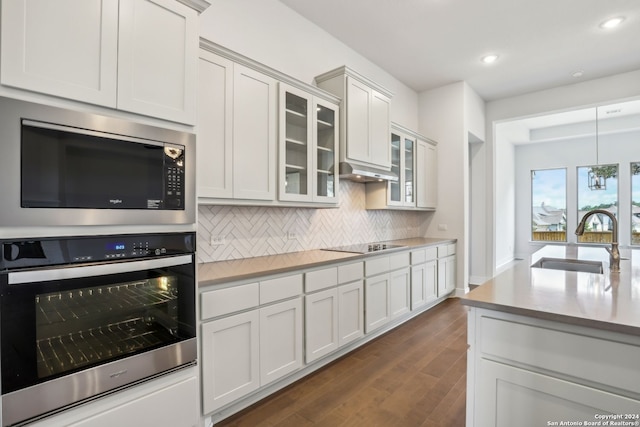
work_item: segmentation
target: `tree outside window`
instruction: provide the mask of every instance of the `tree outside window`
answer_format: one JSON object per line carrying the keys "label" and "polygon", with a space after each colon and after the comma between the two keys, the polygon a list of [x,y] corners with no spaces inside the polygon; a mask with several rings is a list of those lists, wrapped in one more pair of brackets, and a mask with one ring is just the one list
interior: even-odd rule
{"label": "tree outside window", "polygon": [[[579,223],[586,213],[594,209],[602,209],[610,212],[618,219],[618,165],[599,165],[593,166],[577,167],[577,174],[578,192],[577,203],[578,209],[577,222]],[[613,224],[608,216],[600,214],[595,214],[588,219],[584,234],[578,237],[578,243],[610,243],[612,239],[612,232]]]}
{"label": "tree outside window", "polygon": [[548,169],[544,170],[531,170],[531,184],[532,206],[531,218],[532,226],[532,241],[557,241],[566,242],[566,169]]}

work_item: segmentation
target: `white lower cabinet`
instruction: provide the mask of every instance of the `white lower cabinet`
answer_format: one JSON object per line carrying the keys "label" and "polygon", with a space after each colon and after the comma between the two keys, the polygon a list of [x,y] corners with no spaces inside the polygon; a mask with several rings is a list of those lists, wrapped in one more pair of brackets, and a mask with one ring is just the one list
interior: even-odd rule
{"label": "white lower cabinet", "polygon": [[432,260],[425,263],[415,265],[411,267],[411,310],[414,310],[427,304],[432,301],[436,300],[438,295],[438,265],[437,260]]}
{"label": "white lower cabinet", "polygon": [[338,348],[338,291],[336,287],[311,294],[305,295],[305,358],[307,364],[321,357],[334,351]]}
{"label": "white lower cabinet", "polygon": [[390,314],[392,319],[402,315],[410,311],[411,297],[411,281],[410,270],[408,267],[403,269],[390,273]]}
{"label": "white lower cabinet", "polygon": [[364,335],[364,292],[363,281],[360,280],[355,282],[339,286],[338,289],[338,345],[342,346],[359,338]]}
{"label": "white lower cabinet", "polygon": [[202,327],[202,363],[203,409],[205,414],[234,401],[261,387],[302,367],[302,344],[303,340],[302,307],[301,297],[247,312],[204,323]]}
{"label": "white lower cabinet", "polygon": [[365,332],[368,333],[383,326],[392,320],[410,311],[411,297],[410,252],[399,252],[389,256],[372,258],[365,261]]}
{"label": "white lower cabinet", "polygon": [[388,273],[382,275],[366,278],[365,283],[365,332],[368,333],[382,326],[390,321],[391,317],[389,299],[389,290],[390,282]]}
{"label": "white lower cabinet", "polygon": [[77,407],[34,423],[29,425],[33,427],[104,427],[125,426],[148,427],[166,426],[179,427],[195,427],[199,425],[199,391],[196,367],[184,369],[132,387],[125,390],[96,400],[91,403]]}
{"label": "white lower cabinet", "polygon": [[338,266],[310,271],[305,274],[305,337],[305,360],[307,364],[328,355],[344,345],[358,339],[364,335],[364,310],[363,261]]}
{"label": "white lower cabinet", "polygon": [[481,360],[479,384],[482,384],[475,393],[482,396],[484,402],[476,407],[475,426],[486,426],[507,427],[521,425],[538,426],[554,425],[549,423],[564,421],[567,425],[586,425],[584,424],[568,424],[570,422],[598,421],[596,414],[637,414],[640,407],[640,401],[572,382],[487,360]]}
{"label": "white lower cabinet", "polygon": [[[636,363],[640,355],[640,336],[625,334],[479,308],[471,307],[468,313],[467,397],[467,427],[499,426],[587,425],[586,421],[596,423],[601,420],[605,426],[604,419],[595,415],[628,414],[637,416],[640,405],[640,375]],[[638,418],[627,418],[632,424]]]}
{"label": "white lower cabinet", "polygon": [[262,386],[299,369],[302,365],[303,336],[302,325],[302,302],[300,297],[296,299],[282,302],[260,309],[260,385]]}
{"label": "white lower cabinet", "polygon": [[456,286],[456,243],[453,243],[437,247],[438,263],[438,297],[441,297],[454,291]]}
{"label": "white lower cabinet", "polygon": [[252,311],[235,315],[203,324],[201,337],[202,347],[202,371],[203,405],[204,413],[208,413],[229,403],[257,389],[260,385],[259,366],[260,362],[259,347],[259,310]]}
{"label": "white lower cabinet", "polygon": [[203,413],[207,414],[241,398],[263,386],[299,369],[302,365],[303,333],[302,300],[302,274],[295,274],[203,292],[200,296],[202,318],[206,321],[201,324],[201,353],[203,401]]}

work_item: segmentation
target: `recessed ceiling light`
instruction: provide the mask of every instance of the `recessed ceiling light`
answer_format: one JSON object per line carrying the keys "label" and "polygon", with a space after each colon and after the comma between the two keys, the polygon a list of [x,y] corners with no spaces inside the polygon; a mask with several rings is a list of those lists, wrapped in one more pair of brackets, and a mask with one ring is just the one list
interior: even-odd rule
{"label": "recessed ceiling light", "polygon": [[482,62],[486,64],[490,64],[495,62],[499,57],[498,55],[494,54],[488,54],[490,55],[483,56],[481,59]]}
{"label": "recessed ceiling light", "polygon": [[572,77],[577,78],[582,77],[584,74],[585,73],[581,70],[579,70],[572,73]]}
{"label": "recessed ceiling light", "polygon": [[600,24],[600,27],[604,29],[611,29],[616,27],[623,22],[625,18],[623,17],[614,17],[616,18],[611,18],[604,21]]}

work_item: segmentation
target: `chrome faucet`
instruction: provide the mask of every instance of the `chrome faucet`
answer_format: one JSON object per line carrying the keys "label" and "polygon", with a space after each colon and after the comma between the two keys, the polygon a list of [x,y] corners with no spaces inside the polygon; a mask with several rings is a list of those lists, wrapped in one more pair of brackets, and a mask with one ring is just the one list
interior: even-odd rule
{"label": "chrome faucet", "polygon": [[594,214],[603,214],[609,217],[612,222],[612,240],[611,249],[605,247],[610,256],[610,272],[620,272],[620,255],[618,247],[618,223],[616,217],[611,212],[601,209],[594,209],[585,214],[579,224],[575,232],[576,235],[581,236],[584,234],[587,219]]}

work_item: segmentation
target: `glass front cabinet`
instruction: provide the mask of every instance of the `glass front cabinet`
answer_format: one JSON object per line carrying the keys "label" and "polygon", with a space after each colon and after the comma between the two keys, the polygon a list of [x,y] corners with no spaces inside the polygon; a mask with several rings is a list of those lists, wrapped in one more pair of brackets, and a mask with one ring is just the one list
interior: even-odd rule
{"label": "glass front cabinet", "polygon": [[338,133],[338,105],[302,90],[280,82],[280,102],[279,121],[280,143],[279,198],[281,201],[322,203],[333,204],[337,203],[338,181],[338,153],[337,149]]}
{"label": "glass front cabinet", "polygon": [[399,177],[398,181],[390,181],[387,194],[388,198],[387,203],[391,206],[415,206],[414,183],[415,159],[416,139],[396,131],[392,129],[391,138],[391,144],[392,160],[391,171]]}
{"label": "glass front cabinet", "polygon": [[367,182],[366,187],[366,209],[375,209],[434,210],[436,203],[434,199],[437,190],[436,177],[436,143],[414,132],[392,123],[390,136],[391,154],[391,172],[399,177],[397,181],[379,182]]}

